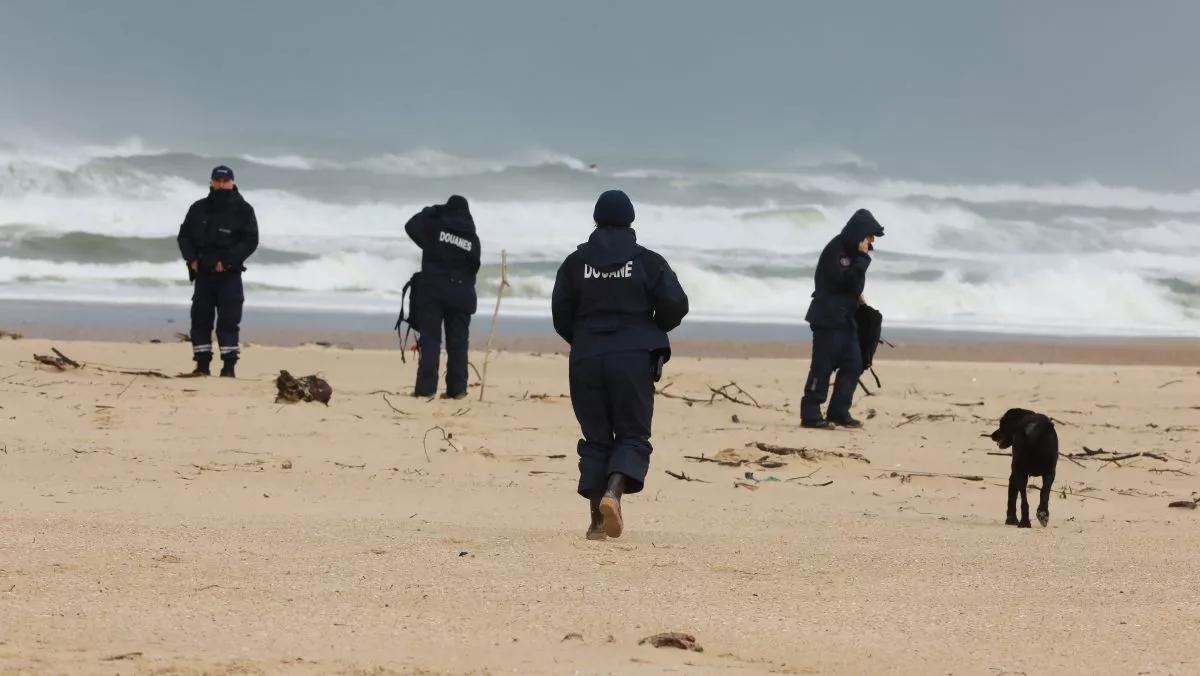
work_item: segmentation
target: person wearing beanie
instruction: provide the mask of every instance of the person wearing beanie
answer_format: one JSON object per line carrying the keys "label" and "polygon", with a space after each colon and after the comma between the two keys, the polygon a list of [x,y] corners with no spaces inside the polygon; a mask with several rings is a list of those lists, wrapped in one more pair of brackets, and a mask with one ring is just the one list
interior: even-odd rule
{"label": "person wearing beanie", "polygon": [[481,246],[467,200],[460,195],[452,195],[445,204],[427,207],[410,219],[405,226],[406,234],[422,249],[420,283],[415,285],[411,303],[419,336],[418,345],[420,352],[414,397],[433,397],[437,391],[443,325],[446,337],[447,365],[445,398],[460,399],[467,397],[469,333],[471,317],[477,310],[476,277],[481,265]]}
{"label": "person wearing beanie", "polygon": [[[861,299],[875,239],[884,235],[884,229],[868,210],[860,209],[853,214],[839,235],[833,238],[823,250],[815,270],[815,288],[806,317],[813,333],[811,365],[801,402],[801,425],[806,428],[829,429],[836,427],[859,428],[863,425],[850,415],[853,397],[863,366],[855,319],[855,314]],[[828,396],[830,380],[835,370],[837,376],[827,413],[823,417],[821,408]]]}
{"label": "person wearing beanie", "polygon": [[222,164],[211,171],[209,195],[191,205],[179,230],[177,242],[193,285],[190,335],[195,365],[192,375],[208,377],[213,353],[212,338],[215,318],[217,340],[223,365],[220,373],[222,377],[235,377],[235,366],[239,358],[239,335],[244,299],[242,276],[245,261],[253,254],[259,243],[258,226],[254,209],[241,195],[235,182],[233,170]]}
{"label": "person wearing beanie", "polygon": [[591,541],[620,536],[623,531],[622,495],[642,492],[649,467],[654,385],[671,354],[668,333],[679,325],[689,310],[688,298],[664,257],[639,245],[632,224],[635,218],[634,206],[624,191],[610,190],[598,197],[593,214],[595,227],[589,239],[568,256],[558,270],[552,296],[552,315],[555,331],[570,345],[569,380],[571,401],[583,438],[578,441],[579,473],[578,494],[589,501],[591,519],[585,536]]}

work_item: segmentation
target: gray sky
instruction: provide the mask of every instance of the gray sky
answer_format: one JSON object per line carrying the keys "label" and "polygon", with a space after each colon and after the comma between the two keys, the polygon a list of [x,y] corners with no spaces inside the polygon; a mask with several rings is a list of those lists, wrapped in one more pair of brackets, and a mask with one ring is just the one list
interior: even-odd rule
{"label": "gray sky", "polygon": [[156,144],[213,151],[353,148],[355,152],[398,151],[422,144],[468,153],[498,153],[538,146],[586,157],[671,157],[761,165],[833,151],[854,152],[893,176],[947,180],[1078,180],[1189,188],[1200,182],[1200,2],[943,1],[939,2],[636,1],[322,2],[271,0],[228,2],[0,0],[0,135],[14,141],[31,132],[47,140],[108,140],[135,133]]}

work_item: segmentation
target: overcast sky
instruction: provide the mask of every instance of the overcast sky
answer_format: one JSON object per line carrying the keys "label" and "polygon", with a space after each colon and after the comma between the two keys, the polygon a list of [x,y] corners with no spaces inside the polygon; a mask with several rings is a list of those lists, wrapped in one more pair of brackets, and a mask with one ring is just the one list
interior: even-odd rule
{"label": "overcast sky", "polygon": [[0,137],[103,141],[136,134],[155,144],[199,150],[395,151],[422,145],[481,155],[541,146],[580,156],[682,157],[722,163],[764,165],[840,152],[854,153],[896,177],[1025,181],[1096,179],[1118,183],[1192,189],[1200,179],[1200,2],[948,1],[943,2],[633,1],[317,2],[286,0],[229,2],[0,0]]}

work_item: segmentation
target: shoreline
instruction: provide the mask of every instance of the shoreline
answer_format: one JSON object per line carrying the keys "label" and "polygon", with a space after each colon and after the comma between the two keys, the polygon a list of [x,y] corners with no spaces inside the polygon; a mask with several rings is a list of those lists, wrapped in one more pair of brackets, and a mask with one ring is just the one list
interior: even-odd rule
{"label": "shoreline", "polygon": [[[1200,366],[1200,338],[1148,336],[1062,336],[898,328],[885,330],[885,338],[896,347],[880,346],[877,362],[906,361],[1091,364],[1104,365]],[[0,331],[15,332],[32,339],[116,342],[176,342],[188,329],[188,307],[178,305],[100,304],[57,301],[0,300]],[[385,350],[398,348],[399,342],[392,328],[394,315],[250,308],[243,323],[242,340],[246,346],[262,345],[284,347],[318,343],[351,348]],[[671,335],[674,351],[677,356],[699,357],[808,359],[811,333],[805,325],[716,322],[688,321]],[[493,347],[501,351],[535,353],[567,353],[567,345],[552,331],[549,319],[500,315]],[[480,312],[473,322],[473,349],[481,349],[491,325],[490,315]]]}

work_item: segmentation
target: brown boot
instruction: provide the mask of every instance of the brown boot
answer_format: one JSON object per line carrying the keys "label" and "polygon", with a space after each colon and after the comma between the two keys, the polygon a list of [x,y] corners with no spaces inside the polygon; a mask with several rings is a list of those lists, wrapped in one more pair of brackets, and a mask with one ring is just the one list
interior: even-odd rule
{"label": "brown boot", "polygon": [[600,501],[599,508],[603,518],[603,527],[607,536],[615,538],[620,537],[623,531],[623,519],[621,509],[621,498],[624,492],[624,475],[614,472],[609,478],[608,487]]}
{"label": "brown boot", "polygon": [[597,490],[590,498],[590,524],[586,534],[587,540],[600,541],[607,540],[607,535],[603,526],[604,521],[603,516],[600,510],[600,504],[603,493]]}

